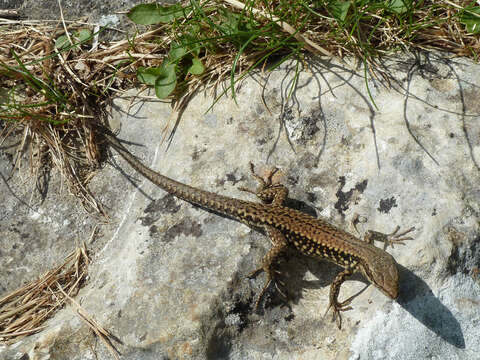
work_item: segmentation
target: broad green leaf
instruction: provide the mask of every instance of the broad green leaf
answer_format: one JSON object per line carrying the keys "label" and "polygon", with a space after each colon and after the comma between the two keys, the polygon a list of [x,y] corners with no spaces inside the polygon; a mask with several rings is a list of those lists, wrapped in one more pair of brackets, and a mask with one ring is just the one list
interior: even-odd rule
{"label": "broad green leaf", "polygon": [[394,13],[398,14],[402,14],[408,11],[408,6],[410,2],[410,0],[390,0],[387,5],[388,9]]}
{"label": "broad green leaf", "polygon": [[219,23],[219,27],[225,34],[232,35],[238,33],[239,29],[239,23],[240,15],[232,13],[232,12],[225,9],[221,9],[222,11],[219,10],[221,17],[222,20],[220,24]]}
{"label": "broad green leaf", "polygon": [[195,24],[191,24],[189,30],[189,34],[194,37],[200,33],[201,29],[200,25],[193,23]]}
{"label": "broad green leaf", "polygon": [[148,25],[152,24],[156,24],[160,22],[159,15],[156,10],[158,4],[152,3],[150,4],[140,4],[134,7],[127,13],[127,17],[135,23],[138,24]]}
{"label": "broad green leaf", "polygon": [[186,49],[193,55],[198,57],[199,53],[202,48],[202,43],[198,41],[198,37],[199,37],[198,31],[195,33],[191,32],[197,30],[192,26],[192,31],[191,31],[190,30],[188,34],[183,34],[179,39],[181,45]]}
{"label": "broad green leaf", "polygon": [[[92,35],[91,31],[87,29],[82,29],[78,31],[76,31],[70,35],[71,39],[74,44],[72,45],[75,45],[82,42],[87,41]],[[65,34],[58,37],[55,42],[55,47],[60,50],[64,50],[70,46],[70,43],[67,36]]]}
{"label": "broad green leaf", "polygon": [[329,9],[332,14],[333,17],[340,23],[344,23],[348,13],[348,11],[351,5],[351,1],[346,1],[334,0],[336,1],[332,1],[329,5]]}
{"label": "broad green leaf", "polygon": [[192,59],[192,65],[188,68],[188,72],[194,75],[199,75],[203,73],[205,69],[202,62],[198,58],[194,57]]}
{"label": "broad green leaf", "polygon": [[82,29],[75,33],[75,37],[78,38],[78,41],[81,42],[87,41],[92,35],[91,31],[88,29]]}
{"label": "broad green leaf", "polygon": [[158,12],[161,16],[161,22],[166,23],[168,23],[174,20],[174,19],[181,18],[185,16],[184,8],[179,4],[176,4],[171,6],[165,7],[159,7],[157,10]]}
{"label": "broad green leaf", "polygon": [[134,7],[127,13],[127,17],[135,23],[137,24],[148,25],[162,23],[168,23],[177,18],[184,17],[184,11],[183,7],[179,4],[168,6],[161,6],[155,3],[148,4],[140,4]]}
{"label": "broad green leaf", "polygon": [[245,15],[239,14],[234,13],[225,9],[219,9],[218,21],[217,27],[222,33],[224,35],[229,37],[229,41],[233,42],[237,47],[241,47],[252,36],[253,28],[253,23],[247,20]]}
{"label": "broad green leaf", "polygon": [[161,99],[168,97],[174,90],[177,82],[175,70],[176,66],[175,64],[167,64],[161,68],[160,74],[157,78],[155,82],[155,88],[156,96]]}
{"label": "broad green leaf", "polygon": [[179,60],[187,54],[187,49],[183,47],[176,43],[172,43],[171,46],[171,48],[168,55],[169,57],[169,61],[172,63],[177,62],[175,61]]}
{"label": "broad green leaf", "polygon": [[162,75],[163,74],[162,69],[161,67],[151,67],[147,68],[143,67],[139,67],[137,70],[137,79],[142,83],[153,86],[158,77]]}
{"label": "broad green leaf", "polygon": [[480,7],[476,6],[471,6],[473,7],[469,7],[465,8],[460,18],[460,22],[464,24],[468,33],[476,34],[480,33]]}
{"label": "broad green leaf", "polygon": [[67,36],[66,35],[62,35],[58,37],[55,42],[55,48],[62,50],[66,48],[70,45],[70,43]]}

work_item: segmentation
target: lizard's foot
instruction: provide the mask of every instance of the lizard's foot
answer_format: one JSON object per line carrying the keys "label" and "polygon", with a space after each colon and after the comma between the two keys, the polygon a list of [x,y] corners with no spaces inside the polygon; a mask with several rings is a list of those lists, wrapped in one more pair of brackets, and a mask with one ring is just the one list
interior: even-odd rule
{"label": "lizard's foot", "polygon": [[280,292],[283,296],[284,295],[279,289],[277,285],[276,274],[280,272],[273,270],[271,266],[263,266],[248,274],[247,277],[248,278],[252,279],[257,277],[261,272],[265,272],[267,277],[266,278],[264,285],[255,303],[254,307],[254,311],[257,311],[262,300],[267,290],[272,282],[272,281],[275,282],[276,287]]}
{"label": "lizard's foot", "polygon": [[329,301],[330,299],[329,305],[324,316],[325,316],[331,307],[333,310],[333,320],[336,320],[338,328],[341,329],[341,311],[347,311],[352,309],[349,305],[351,302],[359,293],[354,295],[342,302],[338,302],[338,297],[342,283],[350,276],[355,272],[355,268],[349,267],[351,268],[347,268],[338,274],[337,275],[331,285],[330,290]]}
{"label": "lizard's foot", "polygon": [[399,233],[400,228],[398,225],[395,230],[391,234],[386,234],[379,232],[371,230],[367,231],[365,237],[365,241],[369,243],[373,243],[374,241],[378,241],[386,243],[386,247],[390,246],[393,248],[395,244],[405,245],[404,241],[409,240],[413,240],[413,237],[405,236],[407,234],[415,230],[415,227],[411,227],[411,228]]}
{"label": "lizard's foot", "polygon": [[260,189],[262,190],[268,188],[272,186],[272,179],[275,174],[275,173],[279,171],[279,169],[275,167],[270,170],[264,178],[255,173],[254,165],[251,161],[249,164],[250,168],[251,176],[255,178],[260,185]]}
{"label": "lizard's foot", "polygon": [[250,170],[251,174],[256,180],[259,184],[259,186],[256,190],[252,190],[244,187],[239,187],[239,190],[253,194],[260,198],[264,203],[271,203],[274,205],[283,205],[288,195],[288,189],[284,185],[280,184],[273,184],[272,179],[275,174],[280,170],[276,167],[270,170],[267,175],[263,178],[255,173],[254,166],[250,161]]}
{"label": "lizard's foot", "polygon": [[251,162],[249,163],[251,176],[259,183],[259,187],[255,190],[253,190],[243,187],[239,187],[239,190],[251,193],[257,195],[266,189],[273,187],[272,183],[272,179],[275,174],[279,169],[275,167],[275,168],[271,169],[268,173],[264,178],[255,173],[254,166],[255,165]]}
{"label": "lizard's foot", "polygon": [[[261,267],[253,271],[246,276],[249,278],[254,278],[262,272],[266,272],[266,279],[263,287],[255,303],[254,311],[257,311],[260,303],[272,281],[273,281],[277,284],[276,278],[279,271],[275,270],[275,266],[287,247],[286,241],[282,233],[278,230],[274,228],[266,228],[267,232],[271,240],[274,245],[270,250],[263,258]],[[284,294],[280,292],[282,295]]]}
{"label": "lizard's foot", "polygon": [[336,323],[339,329],[341,329],[341,312],[347,311],[352,309],[353,308],[349,305],[354,297],[352,297],[340,303],[336,301],[332,303],[331,301],[324,315],[325,316],[328,312],[331,307],[333,311],[332,321],[336,321]]}

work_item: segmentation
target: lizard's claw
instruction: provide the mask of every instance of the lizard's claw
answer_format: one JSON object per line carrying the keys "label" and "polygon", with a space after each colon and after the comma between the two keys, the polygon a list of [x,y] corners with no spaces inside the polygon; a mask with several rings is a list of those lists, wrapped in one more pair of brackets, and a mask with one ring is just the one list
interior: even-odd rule
{"label": "lizard's claw", "polygon": [[261,176],[255,173],[254,165],[250,161],[250,169],[251,175],[257,182],[259,184],[256,190],[252,190],[248,188],[244,187],[239,187],[239,190],[250,193],[255,195],[262,200],[262,202],[266,204],[277,205],[283,205],[288,195],[288,189],[284,185],[278,184],[273,184],[273,176],[280,170],[275,167],[268,172],[265,177],[261,177]]}
{"label": "lizard's claw", "polygon": [[385,233],[386,237],[385,243],[393,248],[393,245],[396,244],[405,245],[404,241],[409,240],[413,240],[413,237],[407,236],[403,236],[415,230],[415,227],[412,227],[409,229],[400,233],[398,233],[400,226],[397,226],[395,230],[391,233],[390,234],[386,234]]}
{"label": "lizard's claw", "polygon": [[276,168],[271,169],[264,178],[255,173],[255,170],[254,165],[251,161],[249,164],[250,166],[250,170],[252,177],[253,177],[257,180],[260,185],[260,189],[262,190],[268,188],[272,186],[272,179],[275,174],[275,173],[279,171],[279,169],[275,167]]}
{"label": "lizard's claw", "polygon": [[411,228],[399,233],[398,232],[400,228],[398,225],[393,232],[389,234],[385,234],[377,231],[369,230],[367,233],[365,238],[367,242],[372,243],[375,241],[379,241],[385,243],[385,247],[391,246],[393,249],[395,244],[405,245],[404,241],[409,240],[413,240],[413,238],[409,236],[404,236],[416,229],[412,226]]}
{"label": "lizard's claw", "polygon": [[256,301],[255,302],[254,309],[255,313],[258,309],[261,301],[264,296],[266,291],[270,285],[274,277],[270,268],[261,267],[257,269],[256,269],[248,274],[246,278],[252,279],[257,277],[260,273],[265,271],[267,275],[264,285]]}
{"label": "lizard's claw", "polygon": [[286,298],[287,297],[282,290],[278,287],[279,282],[283,287],[285,285],[282,281],[277,279],[277,274],[280,274],[280,271],[274,270],[271,264],[267,264],[249,273],[246,277],[250,279],[256,278],[260,273],[265,272],[266,274],[266,279],[263,287],[255,303],[254,307],[254,311],[257,311],[262,300],[267,290],[273,281],[275,286],[281,295]]}
{"label": "lizard's claw", "polygon": [[351,310],[352,308],[351,306],[347,306],[351,303],[352,299],[353,298],[350,298],[345,301],[341,303],[339,303],[335,301],[334,303],[330,303],[324,315],[324,318],[329,311],[331,307],[333,310],[332,322],[335,321],[339,329],[341,329],[341,312]]}

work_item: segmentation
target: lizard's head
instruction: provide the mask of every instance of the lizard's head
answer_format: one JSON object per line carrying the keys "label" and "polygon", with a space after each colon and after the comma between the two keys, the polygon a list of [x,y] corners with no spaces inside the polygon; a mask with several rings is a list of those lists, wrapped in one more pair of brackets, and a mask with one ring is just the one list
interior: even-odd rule
{"label": "lizard's head", "polygon": [[398,285],[398,275],[397,264],[394,259],[390,254],[386,253],[368,265],[361,266],[363,274],[381,291],[390,298],[395,299],[398,297],[399,290]]}

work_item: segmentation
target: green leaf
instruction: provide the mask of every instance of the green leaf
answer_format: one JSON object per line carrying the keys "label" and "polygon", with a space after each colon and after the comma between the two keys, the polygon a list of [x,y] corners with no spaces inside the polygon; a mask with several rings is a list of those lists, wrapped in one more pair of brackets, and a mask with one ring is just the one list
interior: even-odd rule
{"label": "green leaf", "polygon": [[140,4],[134,7],[127,13],[127,17],[135,23],[138,24],[148,25],[152,24],[156,24],[160,22],[158,18],[159,17],[156,11],[158,4],[152,3],[150,4]]}
{"label": "green leaf", "polygon": [[409,7],[411,1],[407,0],[390,0],[387,5],[388,9],[392,12],[398,14],[402,14],[408,11],[408,5]]}
{"label": "green leaf", "polygon": [[155,90],[157,98],[163,99],[169,96],[174,90],[177,82],[175,69],[177,65],[173,64],[169,64],[162,66],[160,73],[158,77],[155,82]]}
{"label": "green leaf", "polygon": [[348,13],[348,11],[351,5],[351,1],[346,1],[334,0],[336,1],[332,1],[329,5],[329,9],[332,15],[338,22],[343,24],[344,23]]}
{"label": "green leaf", "polygon": [[221,16],[221,22],[219,25],[219,27],[222,31],[223,32],[228,35],[232,35],[238,33],[239,29],[239,25],[240,15],[231,12],[225,9],[219,9],[219,12]]}
{"label": "green leaf", "polygon": [[169,59],[170,62],[173,63],[182,58],[188,53],[187,49],[181,46],[177,43],[172,43],[171,46],[171,48],[168,55]]}
{"label": "green leaf", "polygon": [[140,82],[151,86],[155,85],[155,80],[156,82],[157,78],[163,74],[162,69],[161,67],[151,67],[147,68],[143,67],[139,67],[137,70],[137,78]]}
{"label": "green leaf", "polygon": [[70,43],[67,36],[66,35],[62,35],[58,37],[55,42],[55,48],[62,50],[66,48],[70,45]]}
{"label": "green leaf", "polygon": [[179,4],[168,6],[161,6],[155,3],[148,4],[140,4],[134,7],[127,13],[127,17],[135,23],[137,24],[148,25],[162,23],[168,23],[174,20],[174,19],[184,17],[184,8]]}
{"label": "green leaf", "polygon": [[252,33],[259,33],[256,31],[254,31],[254,21],[248,21],[248,17],[243,14],[237,14],[225,9],[218,9],[218,19],[215,18],[216,27],[221,31],[222,35],[226,36],[237,48],[241,47],[252,35]]}
{"label": "green leaf", "polygon": [[201,60],[195,57],[193,57],[192,60],[192,65],[188,68],[188,72],[194,75],[201,75],[204,71],[205,69]]}
{"label": "green leaf", "polygon": [[161,15],[161,22],[166,23],[172,22],[175,19],[179,18],[183,18],[185,15],[184,9],[180,4],[176,4],[171,6],[165,7],[159,7],[157,10],[160,15]]}
{"label": "green leaf", "polygon": [[196,36],[200,33],[201,29],[200,25],[194,23],[189,26],[189,34],[193,36],[194,37],[198,37]]}
{"label": "green leaf", "polygon": [[[73,43],[72,47],[88,40],[92,37],[92,32],[88,29],[82,29],[78,31],[76,31],[70,35]],[[67,36],[65,34],[58,37],[55,42],[55,47],[60,50],[64,50],[71,46]]]}
{"label": "green leaf", "polygon": [[466,26],[467,33],[476,34],[480,33],[480,7],[476,6],[472,6],[464,9],[463,13],[462,13],[460,18],[460,22]]}
{"label": "green leaf", "polygon": [[193,55],[198,57],[201,50],[204,47],[202,43],[198,41],[200,34],[198,34],[198,31],[195,33],[192,32],[196,30],[193,26],[189,28],[193,31],[188,30],[188,34],[183,34],[179,39],[180,44],[190,53]]}
{"label": "green leaf", "polygon": [[84,42],[90,39],[92,35],[92,32],[88,29],[82,29],[75,33],[75,37],[79,39],[77,40],[80,42]]}

